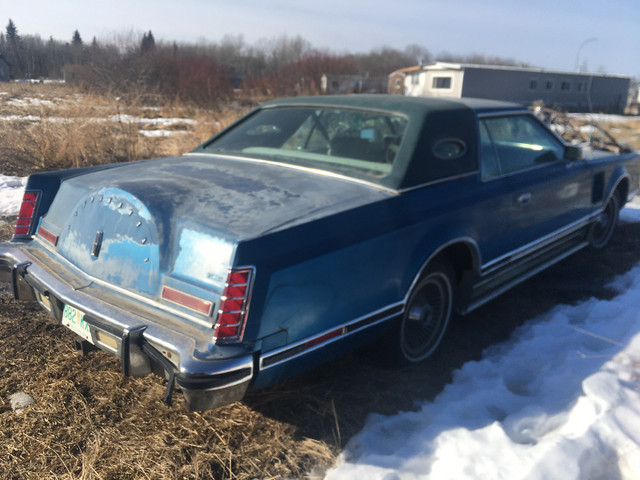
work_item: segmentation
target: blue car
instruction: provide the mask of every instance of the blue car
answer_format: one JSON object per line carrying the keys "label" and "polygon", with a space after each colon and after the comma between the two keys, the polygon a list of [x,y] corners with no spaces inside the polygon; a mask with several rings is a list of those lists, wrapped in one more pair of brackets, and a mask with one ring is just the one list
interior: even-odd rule
{"label": "blue car", "polygon": [[517,105],[491,101],[368,95],[284,99],[266,103],[185,156],[35,174],[29,177],[12,241],[0,244],[0,281],[11,282],[17,300],[36,301],[73,332],[82,351],[97,347],[120,357],[123,375],[160,374],[168,379],[165,400],[169,403],[176,383],[190,411],[214,408],[241,399],[248,389],[266,386],[376,340],[395,363],[412,364],[424,361],[438,348],[454,313],[466,314],[516,284],[584,247],[603,248],[612,236],[620,208],[639,190],[640,156],[631,151],[615,154],[568,145],[530,112]]}

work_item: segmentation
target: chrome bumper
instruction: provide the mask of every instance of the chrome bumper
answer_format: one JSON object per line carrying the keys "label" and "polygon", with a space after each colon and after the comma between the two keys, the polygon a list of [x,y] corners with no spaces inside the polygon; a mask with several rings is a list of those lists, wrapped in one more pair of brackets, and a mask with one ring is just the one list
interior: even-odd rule
{"label": "chrome bumper", "polygon": [[[122,374],[140,376],[161,368],[169,380],[164,400],[170,405],[174,381],[183,392],[187,409],[194,411],[212,409],[241,399],[254,377],[254,356],[246,352],[231,358],[223,358],[219,353],[213,358],[213,353],[203,353],[202,343],[207,341],[205,337],[213,335],[201,327],[185,326],[184,332],[166,327],[167,313],[158,310],[156,318],[148,307],[133,311],[114,302],[106,302],[80,288],[75,288],[31,255],[26,243],[0,243],[0,282],[10,283],[15,299],[23,301],[36,301],[57,319],[61,320],[64,306],[69,305],[85,313],[84,319],[90,328],[91,344],[121,358]],[[189,332],[201,333],[198,339],[189,336]],[[170,321],[175,325],[176,321],[173,317]]]}

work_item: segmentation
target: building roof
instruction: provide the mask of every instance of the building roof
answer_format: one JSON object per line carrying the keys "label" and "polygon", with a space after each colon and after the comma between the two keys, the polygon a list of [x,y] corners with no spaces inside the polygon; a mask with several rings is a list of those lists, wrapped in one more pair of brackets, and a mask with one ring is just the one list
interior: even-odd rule
{"label": "building roof", "polygon": [[597,74],[582,72],[571,72],[556,70],[552,70],[535,67],[526,67],[495,65],[488,65],[464,63],[435,62],[421,67],[421,70],[453,70],[476,69],[491,70],[508,71],[538,73],[546,73],[563,75],[568,76],[605,77],[612,78],[619,78],[630,79],[630,77],[617,75]]}
{"label": "building roof", "polygon": [[415,65],[417,66],[407,67],[396,70],[389,75],[392,75],[400,73],[410,73],[415,71],[419,71],[424,67],[421,65]]}

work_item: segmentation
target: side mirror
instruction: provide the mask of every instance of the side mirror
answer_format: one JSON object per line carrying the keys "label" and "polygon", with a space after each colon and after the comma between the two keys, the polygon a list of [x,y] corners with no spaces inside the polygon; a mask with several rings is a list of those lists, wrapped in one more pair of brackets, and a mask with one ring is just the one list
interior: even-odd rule
{"label": "side mirror", "polygon": [[582,148],[579,146],[569,145],[565,147],[564,159],[571,161],[577,161],[582,159]]}

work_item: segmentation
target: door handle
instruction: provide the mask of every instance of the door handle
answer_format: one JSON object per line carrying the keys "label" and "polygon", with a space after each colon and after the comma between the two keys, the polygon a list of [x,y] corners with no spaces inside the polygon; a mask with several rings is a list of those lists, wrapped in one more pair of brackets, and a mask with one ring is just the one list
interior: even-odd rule
{"label": "door handle", "polygon": [[530,203],[531,201],[531,194],[529,193],[526,193],[519,195],[517,199],[517,202],[522,205],[526,205]]}

